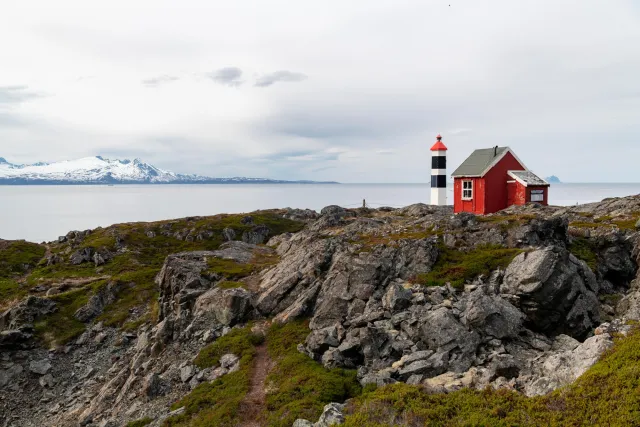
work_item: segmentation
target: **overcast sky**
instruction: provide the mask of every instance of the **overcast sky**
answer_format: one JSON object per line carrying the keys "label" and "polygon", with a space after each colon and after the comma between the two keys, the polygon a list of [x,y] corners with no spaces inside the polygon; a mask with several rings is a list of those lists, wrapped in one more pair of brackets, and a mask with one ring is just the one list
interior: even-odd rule
{"label": "overcast sky", "polygon": [[523,1],[290,0],[248,1],[144,0],[76,1],[3,1],[0,8],[0,155],[13,162],[54,161],[96,155],[114,158],[139,158],[171,171],[216,176],[248,176],[290,179],[335,180],[346,182],[430,182],[430,149],[439,131],[449,148],[449,173],[474,149],[508,144],[533,171],[543,176],[555,174],[567,182],[640,182],[640,1],[541,0]]}

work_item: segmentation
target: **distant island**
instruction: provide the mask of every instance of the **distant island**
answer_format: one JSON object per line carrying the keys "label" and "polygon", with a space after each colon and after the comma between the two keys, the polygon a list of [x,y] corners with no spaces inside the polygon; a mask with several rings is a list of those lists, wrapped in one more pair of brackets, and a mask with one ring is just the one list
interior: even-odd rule
{"label": "distant island", "polygon": [[557,176],[553,175],[551,176],[545,178],[545,179],[548,183],[553,184],[557,184],[562,183],[560,179]]}
{"label": "distant island", "polygon": [[160,169],[152,165],[145,163],[139,159],[131,160],[106,159],[100,156],[96,156],[73,160],[50,163],[40,162],[28,165],[11,163],[0,156],[0,185],[89,185],[112,184],[244,184],[248,183],[259,184],[339,184],[333,181],[326,182],[301,180],[293,181],[243,177],[221,178],[216,178],[190,174],[178,174]]}

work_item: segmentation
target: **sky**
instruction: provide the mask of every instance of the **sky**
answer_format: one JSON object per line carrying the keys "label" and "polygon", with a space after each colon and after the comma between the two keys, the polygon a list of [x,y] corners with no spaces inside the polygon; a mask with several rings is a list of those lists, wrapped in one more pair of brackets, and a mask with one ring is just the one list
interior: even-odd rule
{"label": "sky", "polygon": [[0,155],[13,163],[64,160],[97,155],[112,158],[138,158],[170,171],[218,177],[239,176],[355,182],[430,182],[430,147],[440,132],[449,149],[449,173],[474,149],[509,145],[528,168],[544,177],[554,174],[568,182],[640,182],[640,2],[633,0],[487,0],[338,0],[311,1],[299,0],[174,0],[46,1],[22,0],[0,4]]}

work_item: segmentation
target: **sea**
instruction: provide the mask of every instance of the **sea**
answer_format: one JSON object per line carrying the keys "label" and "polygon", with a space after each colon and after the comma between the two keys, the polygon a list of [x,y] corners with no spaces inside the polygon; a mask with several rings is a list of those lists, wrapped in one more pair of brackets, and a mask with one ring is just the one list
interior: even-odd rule
{"label": "sea", "polygon": [[[357,207],[365,204],[370,207],[401,207],[420,202],[429,204],[430,184],[213,184],[183,185],[154,185],[12,186],[0,186],[0,239],[12,240],[21,239],[36,242],[52,241],[72,230],[82,230],[126,222],[154,221],[192,216],[203,216],[224,213],[238,213],[271,208],[306,208],[319,210],[328,205],[339,205],[345,207]],[[550,204],[565,206],[599,201],[605,198],[640,194],[640,183],[622,184],[553,184],[549,194]],[[452,188],[447,199],[452,202]]]}

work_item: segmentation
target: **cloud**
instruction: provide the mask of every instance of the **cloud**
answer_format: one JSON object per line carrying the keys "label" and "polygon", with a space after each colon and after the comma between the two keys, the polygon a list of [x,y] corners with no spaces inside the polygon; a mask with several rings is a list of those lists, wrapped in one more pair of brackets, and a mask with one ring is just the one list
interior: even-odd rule
{"label": "cloud", "polygon": [[307,79],[306,75],[302,73],[289,71],[285,70],[280,70],[271,73],[265,74],[258,78],[254,86],[259,87],[267,87],[272,85],[278,82],[299,82],[303,81]]}
{"label": "cloud", "polygon": [[215,82],[219,84],[231,87],[237,87],[244,83],[241,79],[243,73],[241,69],[237,67],[225,67],[206,74],[207,77],[211,79]]}
{"label": "cloud", "polygon": [[452,135],[458,135],[467,134],[471,132],[472,131],[471,129],[463,128],[459,128],[451,130],[448,133]]}
{"label": "cloud", "polygon": [[27,86],[21,85],[15,85],[13,86],[0,86],[0,104],[17,104],[36,98],[43,96],[43,95],[30,91],[29,91]]}
{"label": "cloud", "polygon": [[166,75],[163,75],[159,76],[143,80],[142,84],[148,87],[157,87],[161,85],[170,83],[178,80],[179,78],[176,76]]}
{"label": "cloud", "polygon": [[376,154],[381,155],[391,155],[396,153],[396,150],[392,149],[379,149],[381,150],[376,150]]}

